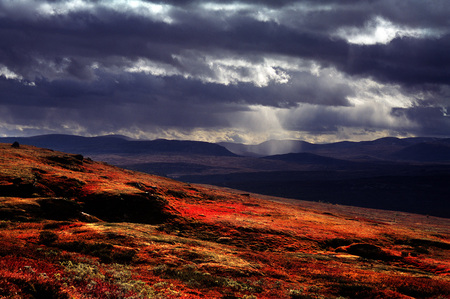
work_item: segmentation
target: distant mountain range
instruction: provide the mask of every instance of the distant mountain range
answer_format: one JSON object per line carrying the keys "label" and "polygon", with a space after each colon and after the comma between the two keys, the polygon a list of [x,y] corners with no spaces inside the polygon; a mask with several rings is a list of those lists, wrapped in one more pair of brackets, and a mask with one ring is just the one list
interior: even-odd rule
{"label": "distant mountain range", "polygon": [[230,143],[218,143],[232,152],[239,155],[258,157],[287,154],[292,153],[313,153],[319,155],[336,158],[351,160],[384,160],[395,161],[395,160],[423,162],[450,162],[450,139],[436,138],[427,138],[421,137],[400,139],[391,137],[387,137],[371,141],[353,142],[346,141],[326,144],[314,144],[303,141],[289,140],[270,140],[257,145],[250,145]]}
{"label": "distant mountain range", "polygon": [[85,137],[70,135],[52,134],[50,135],[43,135],[31,137],[12,137],[0,138],[0,142],[7,143],[16,141],[23,144],[46,148],[61,151],[85,154],[126,154],[171,153],[196,154],[218,156],[236,156],[222,146],[211,143],[195,141],[190,141],[168,140],[162,139],[147,141],[149,140],[137,140],[118,135],[114,135],[93,137]]}
{"label": "distant mountain range", "polygon": [[[72,135],[53,134],[28,137],[6,137],[0,138],[1,143],[11,143],[16,141],[20,143],[57,150],[85,154],[146,154],[150,153],[169,154],[193,154],[213,156],[227,156],[260,157],[277,156],[268,159],[291,160],[294,156],[281,157],[281,155],[299,153],[306,153],[336,159],[356,161],[382,161],[441,162],[450,162],[450,139],[425,137],[407,138],[402,139],[390,137],[383,138],[371,141],[353,142],[347,141],[324,144],[313,144],[308,142],[295,140],[271,140],[255,145],[222,142],[217,144],[197,141],[187,141],[159,139],[155,140],[138,140],[119,135],[112,135],[93,137],[85,137]],[[320,165],[325,161],[320,159]],[[297,155],[296,159],[302,157]]]}
{"label": "distant mountain range", "polygon": [[290,198],[383,209],[406,211],[445,217],[450,217],[450,203],[447,198],[450,193],[450,139],[428,138],[383,138],[372,141],[356,142],[341,142],[326,144],[314,144],[302,141],[268,141],[258,145],[251,145],[224,143],[217,144],[195,141],[157,140],[149,141],[137,140],[115,135],[110,136],[88,137],[65,135],[44,135],[32,137],[14,137],[0,138],[1,143],[18,143],[83,155],[129,169],[178,179],[186,182],[212,184],[251,192]]}

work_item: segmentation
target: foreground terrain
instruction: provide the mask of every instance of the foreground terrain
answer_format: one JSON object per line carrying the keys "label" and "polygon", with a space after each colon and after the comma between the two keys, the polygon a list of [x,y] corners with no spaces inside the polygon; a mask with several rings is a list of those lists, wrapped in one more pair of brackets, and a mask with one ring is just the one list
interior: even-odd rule
{"label": "foreground terrain", "polygon": [[216,187],[183,183],[160,177],[117,168],[82,156],[25,146],[13,147],[9,144],[0,144],[0,298],[448,298],[450,294],[450,219],[410,214],[264,197]]}

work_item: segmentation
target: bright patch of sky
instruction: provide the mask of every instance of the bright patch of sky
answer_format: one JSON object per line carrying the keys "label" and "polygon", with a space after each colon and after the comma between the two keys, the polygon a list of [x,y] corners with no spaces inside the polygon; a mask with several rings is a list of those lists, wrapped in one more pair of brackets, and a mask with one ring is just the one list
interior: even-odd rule
{"label": "bright patch of sky", "polygon": [[269,61],[265,60],[261,63],[254,64],[244,59],[239,59],[227,58],[221,59],[207,58],[206,62],[209,67],[215,74],[215,78],[205,78],[205,81],[209,81],[226,85],[231,84],[235,84],[241,82],[252,83],[256,86],[261,87],[267,86],[271,82],[275,82],[283,85],[289,81],[290,77],[287,73],[278,67],[278,64],[274,64]]}
{"label": "bright patch of sky", "polygon": [[[159,21],[169,23],[173,21],[168,14],[172,7],[169,5],[161,4],[138,0],[133,0],[129,1],[123,0],[83,1],[85,0],[74,0],[55,2],[51,2],[24,0],[18,0],[16,1],[9,1],[4,4],[4,10],[3,14],[13,13],[15,15],[27,16],[29,18],[34,18],[38,16],[42,17],[60,15],[65,15],[73,12],[86,11],[94,11],[98,8],[106,8],[115,10],[121,13],[131,13],[137,15],[141,15]],[[19,14],[13,12],[22,12]]]}
{"label": "bright patch of sky", "polygon": [[354,106],[363,105],[367,103],[376,103],[387,107],[396,108],[408,108],[413,107],[417,99],[417,94],[412,97],[405,94],[404,93],[399,85],[395,84],[386,84],[377,82],[370,78],[364,78],[358,79],[354,78],[350,80],[341,73],[334,70],[324,69],[321,74],[326,75],[332,73],[333,78],[340,80],[346,84],[355,92],[353,96],[349,96],[348,99]]}
{"label": "bright patch of sky", "polygon": [[67,14],[71,12],[83,10],[88,10],[94,8],[95,4],[80,0],[73,0],[69,1],[56,3],[46,3],[46,2],[38,4],[37,10],[40,14],[45,15],[60,15]]}
{"label": "bright patch of sky", "polygon": [[272,21],[281,24],[288,26],[292,26],[293,25],[285,22],[285,14],[288,13],[296,15],[300,18],[303,15],[314,12],[320,12],[333,10],[335,7],[332,5],[326,5],[310,3],[306,4],[302,3],[296,3],[285,7],[286,8],[281,9],[259,8],[258,9],[254,8],[250,14],[254,18],[259,21],[266,22]]}
{"label": "bright patch of sky", "polygon": [[180,71],[174,67],[168,64],[161,63],[152,61],[147,59],[140,59],[129,67],[124,69],[124,71],[132,73],[139,73],[141,72],[146,74],[150,74],[156,76],[166,76],[183,75]]}
{"label": "bright patch of sky", "polygon": [[300,15],[305,13],[321,11],[327,11],[332,10],[335,6],[310,3],[306,4],[302,3],[297,3],[289,5],[282,9],[274,9],[267,7],[235,2],[233,3],[205,3],[200,6],[203,9],[207,11],[221,12],[229,16],[238,13],[245,13],[257,20],[263,22],[275,22],[279,24],[283,23],[283,12],[290,11]]}
{"label": "bright patch of sky", "polygon": [[26,81],[22,76],[15,73],[5,66],[0,65],[0,77],[2,76],[10,80],[17,80],[21,82],[23,84],[29,86],[36,86],[35,82],[31,81]]}
{"label": "bright patch of sky", "polygon": [[135,14],[149,17],[153,19],[167,23],[171,23],[174,21],[168,14],[171,9],[171,5],[159,4],[145,1],[135,0],[128,1],[124,0],[115,0],[111,1],[105,1],[101,4],[114,9],[120,12],[129,11]]}
{"label": "bright patch of sky", "polygon": [[4,76],[7,79],[12,79],[19,80],[23,79],[23,77],[17,74],[10,70],[5,66],[1,66],[0,64],[0,76]]}
{"label": "bright patch of sky", "polygon": [[[130,67],[125,70],[129,72],[142,72],[158,76],[166,76],[181,75],[187,78],[192,78],[200,80],[204,82],[221,84],[225,85],[241,83],[251,83],[258,87],[262,87],[266,86],[272,82],[279,84],[285,84],[289,82],[290,77],[288,70],[299,70],[302,68],[307,69],[300,60],[293,63],[288,59],[287,61],[281,57],[277,58],[273,57],[267,58],[262,58],[256,62],[249,61],[243,57],[217,57],[210,55],[198,53],[185,53],[181,55],[174,55],[173,58],[177,60],[183,66],[182,70],[178,69],[173,66],[144,59],[140,59]],[[206,67],[209,72],[204,72]]]}
{"label": "bright patch of sky", "polygon": [[336,35],[346,40],[350,43],[367,45],[380,44],[386,44],[398,37],[413,37],[418,38],[434,36],[440,36],[442,33],[422,28],[410,28],[405,26],[401,26],[393,23],[392,22],[381,17],[377,17],[366,23],[364,27],[343,27],[336,30],[335,35]]}
{"label": "bright patch of sky", "polygon": [[246,10],[253,8],[254,6],[249,4],[239,3],[207,3],[209,2],[202,4],[201,7],[206,10],[215,11],[228,11],[232,12]]}

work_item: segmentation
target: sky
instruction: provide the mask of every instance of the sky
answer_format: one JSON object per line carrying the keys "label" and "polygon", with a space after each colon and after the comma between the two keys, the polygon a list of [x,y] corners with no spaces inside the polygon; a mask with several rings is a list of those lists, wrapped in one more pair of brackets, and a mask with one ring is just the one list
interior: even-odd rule
{"label": "sky", "polygon": [[222,1],[180,0],[158,1],[132,0],[85,1],[81,0],[0,0],[0,136],[28,136],[57,133],[90,136],[117,134],[143,139],[186,139],[213,142],[227,141],[254,144],[271,139],[298,139],[318,143],[346,140],[370,140],[387,136],[402,137],[421,136],[450,137],[450,7],[447,0],[258,0]]}

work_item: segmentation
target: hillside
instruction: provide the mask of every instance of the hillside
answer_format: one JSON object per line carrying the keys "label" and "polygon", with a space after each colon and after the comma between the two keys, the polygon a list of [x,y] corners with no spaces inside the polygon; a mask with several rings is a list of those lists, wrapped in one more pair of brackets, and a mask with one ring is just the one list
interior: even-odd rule
{"label": "hillside", "polygon": [[0,298],[445,298],[450,296],[450,220],[397,212],[383,211],[265,197],[226,189],[183,183],[164,178],[122,169],[75,154],[69,154],[28,146],[13,147],[9,144],[0,144],[0,280]]}
{"label": "hillside", "polygon": [[444,142],[438,143],[439,142],[420,143],[409,146],[393,154],[392,156],[398,159],[414,161],[427,162],[431,162],[450,161],[450,143],[446,140],[448,142]]}
{"label": "hillside", "polygon": [[[44,135],[40,136],[15,138],[0,138],[0,141],[14,142],[65,151],[71,153],[80,154],[124,168],[172,178],[189,183],[200,183],[232,188],[266,195],[371,208],[409,212],[450,218],[450,203],[444,195],[450,193],[450,162],[449,139],[427,138],[382,138],[377,140],[360,142],[342,142],[326,144],[313,144],[295,140],[279,141],[268,141],[259,145],[247,146],[242,150],[253,156],[237,156],[220,145],[204,142],[165,140],[146,141],[129,139],[123,136],[110,136],[86,137],[67,135]],[[290,150],[301,152],[258,157],[254,157],[264,153],[284,152]]]}

